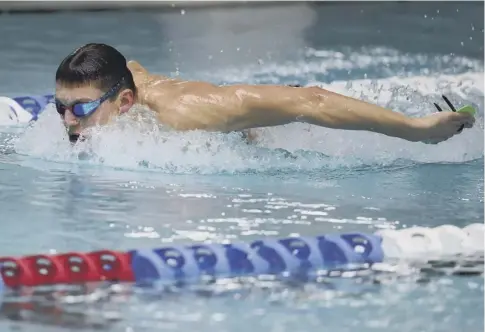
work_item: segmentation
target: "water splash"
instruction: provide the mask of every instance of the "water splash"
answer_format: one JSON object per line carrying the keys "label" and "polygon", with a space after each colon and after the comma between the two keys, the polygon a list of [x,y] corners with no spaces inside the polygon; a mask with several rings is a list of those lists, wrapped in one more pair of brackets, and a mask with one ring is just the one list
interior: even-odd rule
{"label": "water splash", "polygon": [[[346,168],[355,169],[373,167],[399,167],[421,163],[469,162],[483,157],[483,71],[483,65],[476,61],[445,57],[441,59],[445,66],[452,64],[460,65],[463,70],[474,70],[463,74],[406,77],[394,76],[383,79],[370,79],[347,81],[337,81],[327,84],[316,79],[319,73],[328,73],[329,68],[350,69],[371,64],[365,55],[356,58],[355,54],[345,55],[314,50],[310,53],[313,58],[309,63],[298,62],[288,65],[269,64],[259,68],[259,72],[244,68],[235,73],[233,69],[225,69],[211,74],[213,79],[219,78],[231,83],[234,77],[245,78],[250,83],[259,83],[272,80],[269,76],[275,76],[280,83],[287,80],[289,74],[310,85],[316,85],[350,96],[369,101],[412,116],[420,116],[434,112],[432,104],[443,93],[449,96],[457,106],[470,102],[479,109],[477,124],[474,128],[438,145],[415,143],[368,132],[334,130],[300,123],[270,128],[257,129],[257,144],[248,144],[239,133],[222,134],[199,131],[176,132],[156,123],[152,113],[140,107],[134,108],[129,116],[121,117],[112,125],[101,128],[93,128],[90,132],[91,139],[71,146],[58,116],[52,107],[48,107],[38,121],[5,146],[17,153],[55,162],[109,166],[122,169],[153,170],[169,173],[229,174],[244,173],[318,172]],[[403,63],[402,56],[377,49],[373,55],[379,63]],[[417,57],[409,63],[429,63],[428,57]],[[329,61],[328,57],[345,59],[345,63]],[[312,69],[314,75],[308,75],[308,68]]]}

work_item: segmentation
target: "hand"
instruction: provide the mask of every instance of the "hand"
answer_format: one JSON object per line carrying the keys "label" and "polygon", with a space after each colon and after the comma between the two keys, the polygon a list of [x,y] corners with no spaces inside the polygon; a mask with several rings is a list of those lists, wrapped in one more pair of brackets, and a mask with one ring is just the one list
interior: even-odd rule
{"label": "hand", "polygon": [[415,141],[420,141],[427,144],[437,144],[447,140],[457,134],[461,133],[462,128],[472,128],[476,119],[468,113],[448,112],[439,112],[420,118],[415,119],[417,130],[416,135],[413,137]]}

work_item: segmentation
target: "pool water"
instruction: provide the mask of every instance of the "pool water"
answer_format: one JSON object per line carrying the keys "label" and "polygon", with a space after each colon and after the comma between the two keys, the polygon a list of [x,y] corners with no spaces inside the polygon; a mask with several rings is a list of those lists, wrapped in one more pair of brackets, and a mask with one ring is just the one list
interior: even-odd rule
{"label": "pool water", "polygon": [[[281,6],[198,11],[188,8],[172,12],[114,12],[0,15],[0,28],[4,33],[0,43],[0,95],[12,96],[53,93],[55,66],[69,51],[89,41],[106,42],[119,48],[129,58],[135,58],[152,71],[224,84],[244,83],[317,85],[373,102],[407,114],[422,115],[434,112],[433,104],[445,93],[456,105],[471,103],[478,108],[477,126],[439,145],[412,143],[372,133],[339,131],[302,124],[260,129],[256,145],[245,144],[238,135],[200,132],[175,133],[155,125],[146,110],[134,109],[144,121],[135,123],[122,117],[115,125],[93,132],[94,141],[71,147],[64,137],[61,122],[52,107],[48,107],[36,124],[28,128],[0,128],[0,187],[2,218],[0,245],[2,256],[77,250],[152,248],[168,243],[247,241],[261,238],[357,231],[370,233],[380,229],[451,224],[461,227],[483,221],[483,140],[483,3],[400,3],[356,4],[323,5],[296,4]],[[210,291],[131,295],[101,290],[60,314],[35,313],[13,314],[4,305],[0,330],[63,331],[76,327],[91,331],[95,321],[112,331],[196,330],[201,331],[314,331],[323,327],[335,331],[483,331],[483,276],[419,276],[379,284],[337,280],[325,285],[312,284],[293,286],[264,282],[222,285]],[[348,15],[346,22],[336,18]]]}

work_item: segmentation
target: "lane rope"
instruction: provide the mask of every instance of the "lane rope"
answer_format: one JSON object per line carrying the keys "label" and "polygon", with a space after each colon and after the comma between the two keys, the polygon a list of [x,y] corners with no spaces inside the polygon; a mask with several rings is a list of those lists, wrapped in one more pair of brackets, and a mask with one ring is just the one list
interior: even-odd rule
{"label": "lane rope", "polygon": [[335,234],[307,237],[289,237],[277,239],[267,238],[250,242],[205,244],[171,245],[153,249],[141,249],[125,251],[103,250],[88,252],[70,252],[51,255],[42,254],[17,257],[0,257],[0,289],[61,284],[74,284],[105,281],[134,283],[141,285],[155,281],[174,282],[196,282],[205,276],[223,278],[294,273],[302,275],[321,269],[351,269],[357,266],[368,266],[394,259],[414,261],[423,261],[445,257],[475,255],[483,255],[484,224],[472,224],[460,229],[455,226],[448,225],[432,228],[419,227],[397,230],[379,230],[375,234],[353,233]]}

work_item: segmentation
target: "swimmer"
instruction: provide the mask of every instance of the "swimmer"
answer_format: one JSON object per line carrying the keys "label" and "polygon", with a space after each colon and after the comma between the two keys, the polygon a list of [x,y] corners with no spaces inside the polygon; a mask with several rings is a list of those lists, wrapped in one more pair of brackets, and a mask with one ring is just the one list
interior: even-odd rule
{"label": "swimmer", "polygon": [[144,105],[154,112],[160,123],[178,131],[197,130],[227,132],[242,131],[250,138],[255,136],[249,131],[253,128],[276,126],[297,122],[303,122],[334,129],[369,131],[414,142],[436,144],[446,140],[461,132],[462,127],[471,128],[475,121],[473,116],[467,113],[449,112],[440,112],[425,116],[413,118],[373,104],[339,94],[317,87],[302,87],[271,85],[237,85],[219,86],[206,82],[184,80],[151,74],[135,60],[127,62],[124,56],[114,48],[106,44],[90,43],[77,49],[63,60],[57,69],[55,94],[56,108],[66,126],[70,141],[75,143],[86,129],[93,126],[107,124],[116,117],[127,112],[136,104]]}

